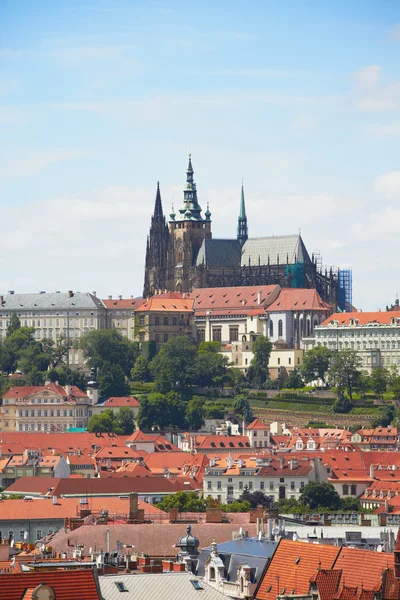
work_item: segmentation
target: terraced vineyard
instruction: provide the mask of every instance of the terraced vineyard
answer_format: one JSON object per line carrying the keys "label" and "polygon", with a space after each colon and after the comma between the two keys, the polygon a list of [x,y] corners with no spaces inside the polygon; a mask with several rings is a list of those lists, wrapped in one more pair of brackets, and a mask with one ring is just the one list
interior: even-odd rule
{"label": "terraced vineyard", "polygon": [[[372,410],[370,414],[340,414],[328,412],[327,410],[318,410],[315,406],[309,407],[305,404],[300,412],[299,408],[299,404],[295,408],[290,406],[286,409],[280,408],[259,407],[253,406],[253,412],[256,417],[265,422],[270,422],[275,421],[284,422],[288,425],[306,427],[309,421],[318,422],[322,422],[333,427],[337,425],[339,428],[347,427],[353,424],[359,424],[366,428],[370,427],[372,420],[377,417]],[[289,404],[295,404],[294,402]]]}

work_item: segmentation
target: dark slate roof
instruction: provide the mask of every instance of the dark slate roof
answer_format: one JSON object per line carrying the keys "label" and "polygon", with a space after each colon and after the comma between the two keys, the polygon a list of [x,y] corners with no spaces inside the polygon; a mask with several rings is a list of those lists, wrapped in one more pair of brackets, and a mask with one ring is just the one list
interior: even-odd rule
{"label": "dark slate roof", "polygon": [[205,239],[199,251],[196,262],[197,266],[203,264],[208,267],[237,268],[240,266],[241,252],[241,246],[238,240],[234,239]]}
{"label": "dark slate roof", "polygon": [[280,236],[275,236],[259,238],[249,238],[243,246],[241,261],[241,266],[249,266],[249,258],[251,266],[264,265],[268,265],[268,256],[271,265],[277,265],[279,256],[279,264],[286,264],[288,258],[289,265],[298,262],[310,263],[311,261],[308,253],[300,234],[296,235]]}
{"label": "dark slate roof", "polygon": [[[263,539],[253,538],[248,537],[239,539],[233,540],[218,544],[218,552],[229,553],[236,553],[246,555],[270,558],[274,552],[278,542]],[[203,549],[211,551],[211,546]]]}

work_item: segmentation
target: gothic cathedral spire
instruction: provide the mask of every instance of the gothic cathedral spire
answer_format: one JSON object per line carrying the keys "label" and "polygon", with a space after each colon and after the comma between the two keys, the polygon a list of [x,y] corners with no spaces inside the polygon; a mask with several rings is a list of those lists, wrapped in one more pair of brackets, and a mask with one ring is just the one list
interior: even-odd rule
{"label": "gothic cathedral spire", "polygon": [[149,234],[147,239],[144,286],[143,295],[145,297],[152,295],[156,290],[163,290],[167,287],[168,273],[168,254],[170,239],[168,227],[163,212],[159,182],[157,182],[157,189],[153,215],[151,219],[151,225]]}
{"label": "gothic cathedral spire", "polygon": [[248,238],[247,215],[246,217],[245,203],[244,192],[243,181],[242,179],[241,197],[240,206],[240,210],[238,219],[237,238],[241,245],[245,243]]}

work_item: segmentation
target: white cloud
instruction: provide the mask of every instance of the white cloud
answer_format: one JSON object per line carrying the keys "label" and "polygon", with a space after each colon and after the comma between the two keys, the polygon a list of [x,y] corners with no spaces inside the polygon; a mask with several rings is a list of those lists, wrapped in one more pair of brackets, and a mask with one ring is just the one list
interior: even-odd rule
{"label": "white cloud", "polygon": [[369,88],[374,87],[380,82],[381,78],[381,67],[378,65],[370,65],[362,68],[353,75],[355,82],[356,80],[357,85],[363,88]]}
{"label": "white cloud", "polygon": [[377,178],[373,183],[373,189],[376,193],[381,195],[389,200],[398,200],[400,197],[400,171],[394,171],[383,174]]}
{"label": "white cloud", "polygon": [[25,177],[33,174],[54,163],[81,158],[88,155],[87,151],[79,149],[55,149],[46,151],[32,151],[20,156],[2,159],[0,166],[0,176],[4,178],[12,178]]}
{"label": "white cloud", "polygon": [[374,212],[368,215],[367,219],[361,223],[360,222],[353,225],[352,230],[353,235],[360,240],[369,241],[377,241],[385,244],[389,241],[397,241],[400,227],[400,210],[395,208],[392,206],[386,206],[383,210]]}

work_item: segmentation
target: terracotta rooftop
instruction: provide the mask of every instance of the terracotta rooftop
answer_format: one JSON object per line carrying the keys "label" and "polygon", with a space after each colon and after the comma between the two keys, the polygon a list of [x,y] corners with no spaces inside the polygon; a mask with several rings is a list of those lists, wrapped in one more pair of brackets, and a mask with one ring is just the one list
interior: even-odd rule
{"label": "terracotta rooftop", "polygon": [[193,300],[190,298],[172,298],[172,299],[159,296],[154,296],[149,299],[145,301],[139,308],[139,312],[151,311],[170,312],[182,312],[184,313],[193,312]]}
{"label": "terracotta rooftop", "polygon": [[393,320],[395,321],[400,320],[400,311],[380,311],[376,312],[357,312],[335,313],[323,322],[322,325],[326,326],[335,321],[337,321],[338,325],[349,325],[351,320],[355,321],[358,326],[376,323],[382,325],[391,325]]}
{"label": "terracotta rooftop", "polygon": [[104,306],[108,309],[127,309],[134,310],[138,308],[145,300],[141,298],[133,298],[128,299],[112,299],[102,300]]}
{"label": "terracotta rooftop", "polygon": [[122,407],[127,406],[134,407],[138,407],[140,406],[139,402],[136,398],[132,397],[110,397],[104,402],[104,406],[109,407]]}
{"label": "terracotta rooftop", "polygon": [[[257,308],[258,306],[265,307],[269,306],[278,296],[281,289],[279,285],[273,285],[265,286],[260,286],[227,287],[215,288],[197,288],[191,292],[190,296],[194,299],[194,307],[195,311],[207,309],[248,309]],[[259,291],[261,293],[259,302]]]}
{"label": "terracotta rooftop", "polygon": [[268,307],[268,312],[277,312],[299,310],[305,310],[322,311],[331,310],[330,305],[323,301],[318,292],[314,289],[284,288],[274,303]]}
{"label": "terracotta rooftop", "polygon": [[260,420],[256,418],[248,425],[246,427],[247,430],[262,429],[262,430],[269,429],[269,426],[264,423]]}
{"label": "terracotta rooftop", "polygon": [[275,600],[278,594],[297,595],[304,595],[308,593],[310,584],[310,579],[319,568],[326,569],[332,568],[340,549],[336,547],[316,545],[304,542],[281,539],[270,562],[261,578],[255,593],[255,599],[260,600]]}
{"label": "terracotta rooftop", "polygon": [[57,600],[70,600],[77,597],[77,590],[79,590],[79,600],[100,600],[101,596],[98,590],[97,583],[93,569],[84,569],[82,570],[62,570],[52,571],[23,573],[19,572],[14,574],[4,573],[0,575],[0,600],[16,600],[27,599],[26,591],[35,589],[38,585],[43,583],[54,589]]}

